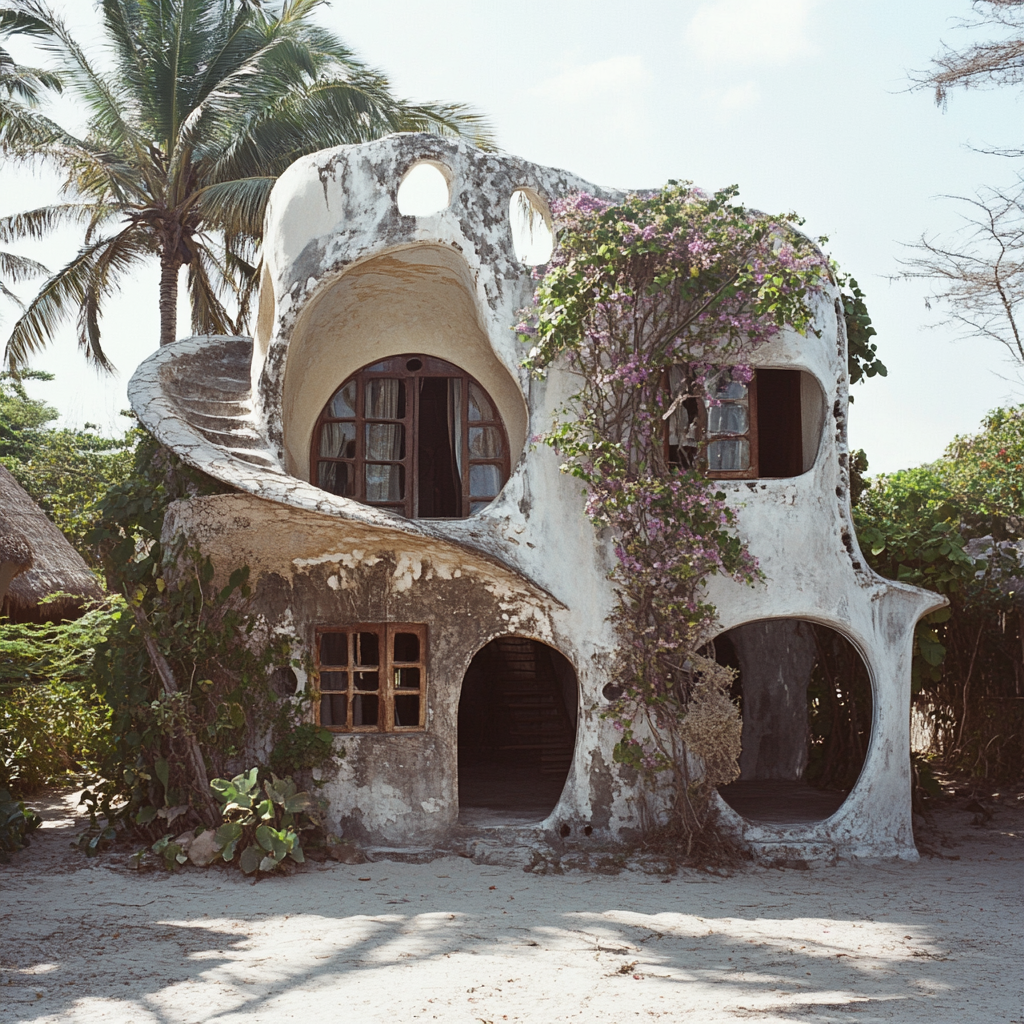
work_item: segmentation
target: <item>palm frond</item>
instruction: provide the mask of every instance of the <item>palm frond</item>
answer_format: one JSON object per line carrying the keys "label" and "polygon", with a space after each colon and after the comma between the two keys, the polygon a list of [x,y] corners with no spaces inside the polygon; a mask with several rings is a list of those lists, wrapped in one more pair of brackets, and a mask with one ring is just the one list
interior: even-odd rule
{"label": "palm frond", "polygon": [[[116,291],[119,277],[141,256],[153,253],[152,242],[132,224],[120,233],[102,238],[82,248],[72,260],[47,280],[15,325],[5,349],[4,359],[12,371],[26,364],[30,355],[41,350],[63,322],[92,301],[98,305],[99,299]],[[99,348],[97,338],[94,344],[90,339],[86,347],[87,355],[108,371],[112,368]]]}
{"label": "palm frond", "polygon": [[[63,226],[83,224],[95,220],[98,209],[95,204],[79,203],[66,203],[53,205],[2,217],[0,217],[0,243],[5,243],[24,238],[41,239]],[[106,207],[103,211],[108,215],[114,215],[114,208]]]}
{"label": "palm frond", "polygon": [[464,135],[483,148],[494,149],[493,131],[484,117],[462,104],[411,104],[395,99],[386,76],[359,60],[337,37],[306,19],[319,0],[297,0],[286,5],[279,19],[264,17],[267,44],[210,93],[188,124],[196,160],[205,165],[204,183],[280,173],[298,157],[332,146],[372,140],[390,132],[416,130],[454,136]]}
{"label": "palm frond", "polygon": [[276,177],[269,176],[233,180],[206,186],[194,194],[194,210],[207,229],[214,228],[229,235],[259,236],[262,232],[266,208]]}
{"label": "palm frond", "polygon": [[137,237],[138,233],[129,229],[114,237],[110,244],[97,250],[97,257],[87,281],[85,299],[79,311],[78,324],[78,342],[87,359],[107,372],[113,372],[114,368],[109,362],[101,346],[100,319],[103,300],[119,291],[119,283],[122,276],[133,268],[139,256],[148,254],[151,250]]}
{"label": "palm frond", "polygon": [[231,327],[231,334],[240,335],[246,333],[252,309],[253,302],[256,297],[262,272],[262,259],[255,266],[251,266],[242,274],[236,268],[235,273],[242,278],[242,286],[238,290],[236,298],[237,306],[236,316]]}
{"label": "palm frond", "polygon": [[195,334],[232,334],[232,321],[218,295],[220,290],[211,278],[211,273],[220,279],[221,285],[226,279],[226,271],[216,260],[211,252],[204,247],[199,249],[197,255],[189,265],[188,282],[192,313],[192,329]]}
{"label": "palm frond", "polygon": [[24,305],[18,296],[15,294],[0,280],[0,294],[19,307],[23,309]]}
{"label": "palm frond", "polygon": [[493,127],[486,117],[465,104],[404,104],[403,131],[421,131],[444,136],[465,138],[478,148],[487,151],[496,151],[497,145]]}
{"label": "palm frond", "polygon": [[125,147],[142,163],[146,153],[145,142],[125,117],[116,89],[108,79],[94,68],[86,53],[71,34],[63,20],[41,0],[10,0],[14,11],[35,21],[38,27],[39,47],[50,54],[59,62],[64,84],[73,86],[76,93],[85,100],[91,114],[91,130],[105,139],[115,151]]}
{"label": "palm frond", "polygon": [[54,148],[66,138],[66,134],[60,126],[45,116],[15,100],[0,96],[0,153],[17,160],[37,160],[55,162]]}
{"label": "palm frond", "polygon": [[[64,86],[61,77],[55,71],[18,64],[6,49],[0,47],[0,92],[29,106],[38,105],[42,91],[49,89],[59,93]],[[0,20],[4,12],[0,11]]]}
{"label": "palm frond", "polygon": [[29,258],[12,253],[0,250],[0,279],[5,279],[12,282],[20,282],[36,277],[47,275],[51,272],[43,264]]}
{"label": "palm frond", "polygon": [[51,31],[47,22],[29,11],[9,8],[0,10],[0,36],[19,35],[47,36]]}

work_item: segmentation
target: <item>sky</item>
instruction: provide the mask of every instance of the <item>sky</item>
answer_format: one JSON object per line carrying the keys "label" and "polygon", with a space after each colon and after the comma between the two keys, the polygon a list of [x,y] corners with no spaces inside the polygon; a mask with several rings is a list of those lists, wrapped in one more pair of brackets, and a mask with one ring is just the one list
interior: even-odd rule
{"label": "sky", "polygon": [[[467,102],[489,117],[501,149],[535,162],[567,169],[597,184],[626,188],[653,188],[670,179],[690,180],[707,189],[738,183],[744,203],[767,212],[798,211],[810,236],[828,236],[827,251],[863,288],[889,375],[856,386],[850,420],[851,445],[866,449],[873,474],[937,459],[955,435],[975,431],[987,410],[1024,399],[1024,387],[998,344],[958,338],[925,303],[927,284],[894,279],[921,234],[946,236],[958,226],[963,207],[947,197],[973,195],[980,186],[1015,181],[1017,164],[971,147],[1019,145],[1020,94],[1012,90],[953,93],[943,111],[928,92],[909,89],[911,72],[925,69],[943,41],[959,47],[980,36],[956,25],[969,11],[968,0],[637,0],[630,4],[569,0],[389,0],[388,4],[334,0],[318,16],[369,63],[383,70],[403,98]],[[70,326],[32,365],[57,374],[55,383],[33,385],[33,393],[54,403],[70,426],[92,421],[106,433],[124,427],[125,385],[136,365],[158,345],[156,269],[140,272],[111,307],[103,325],[105,348],[121,372],[106,379],[84,364]],[[57,181],[37,171],[0,170],[0,214],[52,202]],[[95,15],[86,0],[55,3],[85,39],[94,33]],[[26,252],[56,267],[74,253],[71,235]],[[0,312],[12,324],[13,309]]]}

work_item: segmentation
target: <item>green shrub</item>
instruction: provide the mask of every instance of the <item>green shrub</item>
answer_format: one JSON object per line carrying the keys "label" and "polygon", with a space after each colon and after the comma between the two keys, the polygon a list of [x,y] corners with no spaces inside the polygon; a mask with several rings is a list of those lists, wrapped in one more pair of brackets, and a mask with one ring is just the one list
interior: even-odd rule
{"label": "green shrub", "polygon": [[22,795],[84,773],[92,774],[105,759],[109,750],[111,710],[87,681],[95,646],[104,641],[109,630],[121,615],[123,603],[114,598],[74,621],[57,624],[24,624],[0,623],[0,786]]}
{"label": "green shrub", "polygon": [[24,803],[15,799],[8,790],[0,787],[0,862],[8,862],[11,853],[21,849],[28,845],[28,834],[41,825],[41,818],[26,808]]}
{"label": "green shrub", "polygon": [[1024,405],[990,412],[976,435],[954,438],[944,457],[929,465],[878,477],[864,490],[854,511],[859,539],[870,564],[882,575],[947,595],[951,605],[925,617],[915,629],[912,685],[915,705],[932,722],[932,751],[944,765],[996,784],[1019,781],[1024,753],[1024,704],[1019,697],[1022,683],[1021,653],[1024,640],[1024,601],[1020,592],[1023,572],[1019,561],[1024,530]]}
{"label": "green shrub", "polygon": [[[335,755],[333,744],[333,735],[329,730],[307,722],[295,723],[290,721],[286,727],[280,730],[280,735],[270,755],[270,766],[273,771],[285,774],[291,774],[316,768],[322,768],[331,763]],[[344,750],[339,750],[337,756],[344,756]]]}
{"label": "green shrub", "polygon": [[[222,862],[237,865],[245,874],[270,873],[278,870],[287,858],[296,863],[305,863],[300,832],[320,829],[319,822],[311,816],[316,804],[307,792],[299,792],[295,783],[290,777],[282,779],[273,774],[260,785],[258,767],[228,779],[217,778],[209,785],[219,805],[222,822],[213,834]],[[185,847],[168,833],[151,845],[152,852],[160,856],[170,871],[188,860]]]}

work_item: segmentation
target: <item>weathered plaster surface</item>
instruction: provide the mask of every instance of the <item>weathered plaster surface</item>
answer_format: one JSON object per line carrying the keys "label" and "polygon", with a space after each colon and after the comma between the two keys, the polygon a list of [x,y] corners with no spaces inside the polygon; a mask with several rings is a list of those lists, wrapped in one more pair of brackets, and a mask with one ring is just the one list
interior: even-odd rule
{"label": "weathered plaster surface", "polygon": [[[530,273],[514,257],[507,213],[511,192],[524,186],[546,203],[576,187],[613,199],[618,195],[559,171],[426,135],[397,135],[374,143],[326,151],[300,160],[279,179],[269,206],[256,338],[192,338],[166,347],[141,365],[128,390],[143,425],[187,461],[241,493],[182,502],[167,519],[167,531],[183,530],[225,571],[244,562],[253,569],[257,605],[270,622],[290,621],[303,644],[318,624],[370,621],[425,621],[431,634],[428,728],[423,734],[342,736],[339,774],[327,786],[333,813],[349,832],[377,842],[412,844],[437,840],[457,819],[457,710],[462,678],[475,651],[498,635],[519,634],[552,644],[573,663],[580,683],[580,724],[574,760],[561,800],[549,820],[590,824],[597,835],[620,835],[635,827],[642,798],[633,776],[611,761],[615,735],[599,717],[607,659],[616,642],[607,620],[615,597],[607,580],[611,545],[583,517],[578,482],[559,473],[553,453],[530,445],[574,387],[568,375],[555,367],[545,381],[531,381],[520,367],[522,352],[509,328],[533,291]],[[805,618],[837,628],[862,652],[872,680],[874,717],[869,751],[860,780],[844,806],[826,822],[790,827],[753,825],[722,805],[724,819],[757,849],[798,851],[797,857],[916,856],[909,827],[909,683],[913,625],[942,599],[877,577],[866,567],[853,531],[849,500],[846,341],[837,294],[829,293],[815,303],[815,333],[784,332],[757,354],[756,365],[804,370],[805,473],[793,479],[720,483],[740,512],[740,528],[767,577],[755,589],[712,579],[708,594],[719,609],[722,629],[770,617]],[[311,425],[326,399],[349,373],[375,358],[413,351],[437,355],[467,368],[493,394],[520,454],[502,494],[485,510],[465,520],[408,520],[322,492],[306,480]],[[424,159],[444,165],[453,195],[447,209],[424,219],[399,215],[394,195],[406,170]]]}

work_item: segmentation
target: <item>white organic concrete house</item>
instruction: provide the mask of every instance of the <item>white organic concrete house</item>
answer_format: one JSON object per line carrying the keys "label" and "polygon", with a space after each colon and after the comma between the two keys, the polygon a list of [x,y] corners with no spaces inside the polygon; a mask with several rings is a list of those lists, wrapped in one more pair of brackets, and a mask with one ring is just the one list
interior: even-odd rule
{"label": "white organic concrete house", "polygon": [[[557,365],[543,382],[529,378],[512,325],[532,294],[531,268],[517,259],[509,220],[521,191],[550,225],[548,202],[576,188],[612,200],[621,194],[558,171],[432,136],[411,134],[324,152],[297,161],[276,183],[267,217],[256,337],[195,337],[161,349],[141,366],[130,384],[131,403],[147,429],[185,461],[226,484],[230,493],[177,503],[165,523],[210,555],[219,573],[250,565],[254,607],[273,627],[290,632],[316,671],[295,685],[319,689],[318,716],[345,752],[325,789],[334,823],[352,838],[377,846],[438,848],[461,828],[512,825],[584,848],[628,837],[638,826],[643,801],[634,772],[612,761],[616,733],[601,716],[612,635],[611,545],[584,517],[579,487],[547,448],[530,445],[574,387]],[[851,520],[846,419],[848,382],[845,327],[836,293],[817,299],[815,333],[784,332],[756,354],[756,383],[728,398],[742,407],[726,458],[740,458],[720,485],[740,510],[740,529],[767,577],[754,589],[716,578],[709,588],[745,679],[743,781],[762,787],[720,806],[724,820],[760,857],[826,860],[839,856],[915,858],[910,811],[909,742],[910,667],[914,625],[943,599],[876,576],[861,557]],[[830,627],[851,643],[863,659],[872,694],[863,767],[851,791],[764,813],[776,782],[795,792],[808,758],[806,690],[814,660],[796,640],[809,622]],[[408,172],[423,163],[440,170],[448,193],[431,216],[402,215],[397,192]]]}

